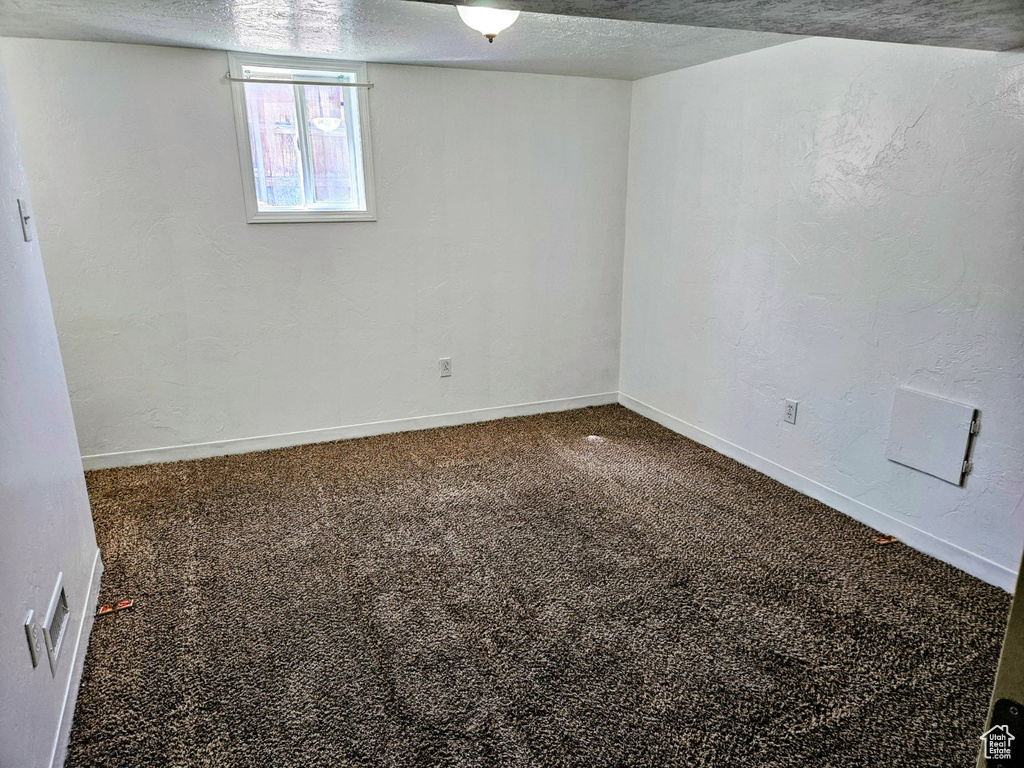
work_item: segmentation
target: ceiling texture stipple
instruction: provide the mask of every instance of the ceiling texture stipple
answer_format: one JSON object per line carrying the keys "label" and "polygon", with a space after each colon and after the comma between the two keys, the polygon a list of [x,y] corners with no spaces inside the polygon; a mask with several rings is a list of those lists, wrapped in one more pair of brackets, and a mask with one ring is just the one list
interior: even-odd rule
{"label": "ceiling texture stipple", "polygon": [[488,4],[525,11],[493,46],[462,24],[449,0],[410,2],[403,0],[0,0],[0,32],[10,36],[150,44],[269,53],[312,55],[370,61],[602,77],[631,80],[756,50],[813,35],[994,50],[1024,48],[1024,0],[687,0],[460,0],[469,4]]}
{"label": "ceiling texture stipple", "polygon": [[[542,13],[783,33],[1002,51],[1024,47],[1024,0],[526,0],[461,0],[467,3]],[[423,0],[440,4],[446,0]]]}
{"label": "ceiling texture stipple", "polygon": [[395,0],[0,0],[0,32],[6,36],[150,44],[251,52],[317,56],[384,62],[598,77],[632,80],[800,39],[783,34],[526,13],[492,45],[462,22],[454,6]]}

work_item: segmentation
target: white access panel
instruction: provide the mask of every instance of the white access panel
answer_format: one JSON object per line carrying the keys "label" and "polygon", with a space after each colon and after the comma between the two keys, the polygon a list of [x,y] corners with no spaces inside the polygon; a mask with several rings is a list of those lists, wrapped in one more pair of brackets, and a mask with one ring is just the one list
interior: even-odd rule
{"label": "white access panel", "polygon": [[888,459],[921,471],[960,486],[965,470],[965,464],[974,422],[977,412],[974,407],[902,387],[898,387],[895,394],[886,453]]}

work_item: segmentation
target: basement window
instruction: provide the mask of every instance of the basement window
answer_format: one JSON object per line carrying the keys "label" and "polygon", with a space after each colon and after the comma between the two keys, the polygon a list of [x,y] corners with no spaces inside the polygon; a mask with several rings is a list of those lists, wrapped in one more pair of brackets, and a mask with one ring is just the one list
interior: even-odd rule
{"label": "basement window", "polygon": [[367,87],[339,85],[367,83],[365,63],[256,55],[228,54],[248,222],[375,221],[371,156],[368,120]]}

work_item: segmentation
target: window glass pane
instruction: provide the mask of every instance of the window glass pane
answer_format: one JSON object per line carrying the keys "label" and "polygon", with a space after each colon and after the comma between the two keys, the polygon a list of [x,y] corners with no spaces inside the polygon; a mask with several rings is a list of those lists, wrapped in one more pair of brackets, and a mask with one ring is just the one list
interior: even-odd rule
{"label": "window glass pane", "polygon": [[260,208],[292,207],[305,205],[301,161],[298,144],[298,127],[293,86],[287,85],[248,83],[244,85],[256,192]]}
{"label": "window glass pane", "polygon": [[308,122],[311,161],[312,191],[316,202],[355,207],[360,203],[353,161],[354,137],[350,135],[350,119],[346,119],[345,108],[346,89],[335,87],[303,86]]}

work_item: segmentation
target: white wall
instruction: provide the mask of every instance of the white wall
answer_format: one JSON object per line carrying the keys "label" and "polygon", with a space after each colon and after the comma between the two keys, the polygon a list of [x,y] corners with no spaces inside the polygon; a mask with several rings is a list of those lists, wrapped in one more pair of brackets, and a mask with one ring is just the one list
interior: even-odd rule
{"label": "white wall", "polygon": [[[317,429],[617,391],[630,83],[618,81],[371,64],[370,106],[379,220],[373,223],[247,225],[229,89],[222,80],[228,66],[224,53],[143,46],[7,39],[6,58],[34,194],[82,454],[99,454]],[[454,377],[440,381],[437,358],[452,356]]]}
{"label": "white wall", "polygon": [[[624,402],[912,544],[1000,584],[1010,586],[1024,537],[1024,318],[1021,308],[1024,181],[1024,56],[813,38],[639,81],[630,84],[588,79],[374,65],[371,107],[380,220],[370,224],[246,225],[224,57],[211,51],[11,39],[7,48],[63,349],[82,446],[97,465],[265,447],[270,442],[219,443],[191,452],[120,453],[299,431],[283,442],[345,436],[331,427],[540,402],[622,390]],[[884,460],[892,393],[899,383],[968,402],[984,412],[972,477],[960,489]],[[785,397],[802,401],[795,428],[780,421]],[[453,356],[455,377],[438,379],[437,357]]]}
{"label": "white wall", "polygon": [[[819,39],[809,39],[639,81],[633,91],[620,389],[651,415],[844,510],[1010,589],[1024,534],[1024,55]],[[975,472],[962,489],[885,460],[884,449],[894,390],[899,383],[972,404],[982,410],[982,429],[974,452]],[[781,420],[784,397],[801,401],[797,426]]]}
{"label": "white wall", "polygon": [[[64,716],[66,700],[71,708],[79,680],[98,583],[100,565],[83,474],[38,242],[26,243],[22,234],[17,199],[28,199],[28,188],[4,74],[0,67],[0,767],[31,768],[49,765],[59,736],[65,737],[72,718]],[[57,576],[62,571],[71,614],[55,677],[51,673],[44,651],[37,668],[33,668],[22,621],[32,609],[42,622]]]}

